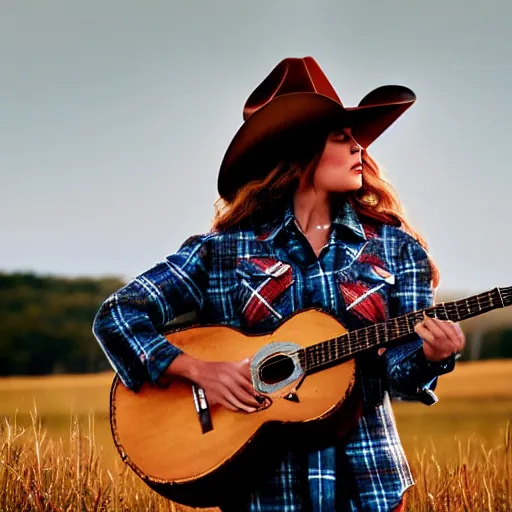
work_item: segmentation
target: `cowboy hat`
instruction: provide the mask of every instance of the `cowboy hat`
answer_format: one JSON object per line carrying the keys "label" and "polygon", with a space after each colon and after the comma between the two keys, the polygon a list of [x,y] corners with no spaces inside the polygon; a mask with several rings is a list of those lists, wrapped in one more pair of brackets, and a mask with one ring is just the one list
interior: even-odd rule
{"label": "cowboy hat", "polygon": [[408,87],[393,85],[382,86],[368,93],[359,103],[357,107],[344,107],[339,97],[314,58],[309,56],[302,58],[286,58],[280,62],[250,95],[243,108],[243,118],[244,122],[235,135],[225,153],[218,176],[218,190],[221,197],[229,201],[233,199],[239,189],[251,180],[264,178],[270,170],[264,166],[251,166],[251,172],[245,165],[240,165],[251,151],[279,135],[302,126],[318,125],[323,124],[333,128],[351,127],[353,137],[361,147],[366,148],[415,102],[416,96]]}

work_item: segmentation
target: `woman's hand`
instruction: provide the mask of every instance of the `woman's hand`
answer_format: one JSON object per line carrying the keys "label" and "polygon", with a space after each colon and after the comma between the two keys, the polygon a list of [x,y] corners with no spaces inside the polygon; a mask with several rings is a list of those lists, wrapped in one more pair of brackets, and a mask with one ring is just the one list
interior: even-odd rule
{"label": "woman's hand", "polygon": [[424,311],[424,320],[415,325],[414,330],[423,339],[423,350],[426,358],[431,361],[437,362],[445,359],[455,353],[461,352],[465,345],[465,336],[459,324],[451,321],[446,321],[427,317]]}
{"label": "woman's hand", "polygon": [[270,405],[270,399],[264,397],[257,394],[252,385],[250,370],[250,362],[248,358],[238,362],[207,362],[183,353],[176,358],[167,369],[160,382],[164,385],[173,377],[180,376],[193,382],[204,389],[209,405],[220,404],[231,410],[238,411],[253,412]]}
{"label": "woman's hand", "polygon": [[233,411],[242,410],[246,412],[254,412],[270,403],[265,402],[265,397],[261,396],[260,401],[256,398],[258,395],[253,387],[250,374],[250,362],[248,358],[238,362],[209,362],[201,361],[196,369],[197,373],[195,380],[196,384],[203,388],[205,392],[210,405],[220,404]]}

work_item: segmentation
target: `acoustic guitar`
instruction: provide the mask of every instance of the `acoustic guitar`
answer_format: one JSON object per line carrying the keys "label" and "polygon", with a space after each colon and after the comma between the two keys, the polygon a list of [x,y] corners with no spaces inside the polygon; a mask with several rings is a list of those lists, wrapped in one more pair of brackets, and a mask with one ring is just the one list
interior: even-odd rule
{"label": "acoustic guitar", "polygon": [[123,460],[148,485],[159,493],[176,502],[193,506],[216,506],[226,494],[242,490],[259,471],[260,465],[269,464],[290,438],[303,442],[313,439],[328,440],[327,433],[335,429],[335,436],[343,434],[343,425],[350,429],[350,416],[357,409],[354,357],[362,352],[406,340],[414,331],[415,324],[422,321],[423,315],[456,322],[512,304],[512,286],[498,288],[462,299],[439,304],[349,332],[332,316],[315,309],[301,311],[288,318],[272,334],[250,335],[226,326],[201,326],[163,333],[169,342],[191,355],[206,361],[237,361],[252,355],[250,366],[253,385],[258,392],[270,398],[271,406],[253,413],[235,412],[219,405],[209,406],[203,390],[189,382],[177,379],[164,388],[145,383],[137,393],[127,389],[116,375],[112,385],[110,399],[110,423],[115,444]]}

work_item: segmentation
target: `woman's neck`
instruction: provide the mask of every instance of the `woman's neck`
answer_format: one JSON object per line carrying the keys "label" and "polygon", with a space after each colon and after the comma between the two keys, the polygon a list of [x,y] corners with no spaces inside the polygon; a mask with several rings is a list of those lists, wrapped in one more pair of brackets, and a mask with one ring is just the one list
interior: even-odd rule
{"label": "woman's neck", "polygon": [[304,233],[319,229],[328,229],[332,221],[331,214],[332,209],[331,198],[328,192],[318,191],[311,187],[306,189],[298,188],[295,193],[293,199],[293,206],[295,219]]}

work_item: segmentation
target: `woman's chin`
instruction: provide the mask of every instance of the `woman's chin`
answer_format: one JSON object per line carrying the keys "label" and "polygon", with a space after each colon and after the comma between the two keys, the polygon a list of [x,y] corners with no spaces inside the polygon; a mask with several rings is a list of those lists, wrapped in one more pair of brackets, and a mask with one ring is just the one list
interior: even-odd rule
{"label": "woman's chin", "polygon": [[346,193],[355,191],[359,190],[362,186],[362,182],[359,178],[358,182],[347,184],[346,183],[342,185],[335,187],[331,187],[333,188],[329,191],[331,192],[336,193]]}

